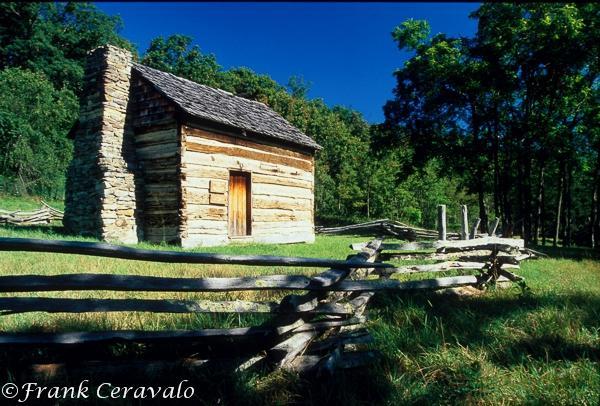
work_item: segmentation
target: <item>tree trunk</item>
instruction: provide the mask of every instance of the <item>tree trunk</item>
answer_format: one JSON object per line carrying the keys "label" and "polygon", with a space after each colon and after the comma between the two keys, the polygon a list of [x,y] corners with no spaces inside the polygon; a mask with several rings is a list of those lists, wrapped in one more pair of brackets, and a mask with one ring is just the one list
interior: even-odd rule
{"label": "tree trunk", "polygon": [[[487,233],[487,227],[489,219],[488,217],[487,210],[485,203],[484,186],[482,180],[478,183],[478,195],[479,213],[479,217],[481,221],[481,230],[483,233]],[[483,178],[483,174],[481,170],[479,179]]]}
{"label": "tree trunk", "polygon": [[563,197],[565,174],[564,165],[564,161],[560,161],[559,180],[559,193],[557,205],[556,217],[555,228],[555,232],[553,240],[553,246],[556,247],[558,242],[558,240],[560,233],[560,229],[562,206]]}
{"label": "tree trunk", "polygon": [[[367,196],[366,203],[367,215],[367,219],[370,219],[370,182],[371,181],[367,180],[367,191],[366,189]],[[369,178],[370,180],[370,177]]]}
{"label": "tree trunk", "polygon": [[546,198],[545,187],[543,181],[543,174],[542,172],[541,194],[541,198],[540,219],[540,225],[542,244],[544,247],[546,244]]}
{"label": "tree trunk", "polygon": [[598,197],[600,177],[598,172],[594,178],[594,183],[592,195],[591,213],[590,220],[591,242],[591,247],[596,248],[600,247],[598,240],[599,223],[598,218]]}
{"label": "tree trunk", "polygon": [[[493,178],[494,192],[493,196],[494,206],[494,213],[495,217],[500,218],[502,217],[500,195],[500,173],[499,150],[499,146],[500,142],[499,137],[499,128],[498,119],[496,118],[494,125],[492,141],[492,150],[493,172]],[[487,227],[486,223],[483,224]]]}
{"label": "tree trunk", "polygon": [[544,181],[544,163],[542,160],[540,163],[540,169],[538,183],[538,192],[536,202],[537,203],[535,220],[533,237],[533,241],[537,246],[540,236],[540,226],[542,222],[542,209],[543,203]]}
{"label": "tree trunk", "polygon": [[519,151],[518,155],[517,166],[517,184],[518,202],[517,206],[518,210],[517,215],[517,224],[515,224],[519,226],[521,236],[525,241],[526,245],[529,242],[526,234],[525,223],[525,218],[527,214],[526,210],[525,199],[525,192],[523,156],[522,151]]}
{"label": "tree trunk", "polygon": [[531,145],[527,145],[526,154],[524,158],[524,202],[525,210],[524,217],[525,241],[529,243],[532,239],[532,220],[533,216],[532,203],[532,184],[531,180],[532,164],[532,158]]}
{"label": "tree trunk", "polygon": [[[511,158],[508,150],[507,151],[501,180],[501,194],[503,210],[502,208],[503,216],[502,218],[503,222],[503,237],[509,238],[512,237],[513,222],[512,209],[510,198],[510,191],[511,179],[510,168]],[[507,150],[510,148],[507,145]]]}
{"label": "tree trunk", "polygon": [[595,241],[596,245],[596,249],[600,251],[600,168],[598,171],[598,176],[596,182],[596,223],[594,229],[594,235],[596,236]]}
{"label": "tree trunk", "polygon": [[591,230],[591,242],[592,248],[600,249],[600,201],[599,197],[600,191],[600,151],[598,151],[597,155],[596,172],[593,181],[594,181],[592,191],[592,203],[590,220]]}
{"label": "tree trunk", "polygon": [[565,226],[564,230],[565,236],[565,241],[564,245],[568,247],[572,245],[572,165],[568,164],[568,169],[566,173],[566,183],[565,198],[564,196],[566,213],[565,218]]}

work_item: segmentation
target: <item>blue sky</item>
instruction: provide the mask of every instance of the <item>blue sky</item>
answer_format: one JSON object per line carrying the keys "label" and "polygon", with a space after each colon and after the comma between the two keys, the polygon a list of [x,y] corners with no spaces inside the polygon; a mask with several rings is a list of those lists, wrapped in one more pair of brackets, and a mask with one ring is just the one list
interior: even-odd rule
{"label": "blue sky", "polygon": [[215,54],[219,63],[225,68],[246,66],[259,73],[267,74],[284,86],[291,75],[300,75],[312,84],[308,97],[320,97],[330,106],[339,104],[359,110],[368,121],[374,123],[383,121],[382,105],[391,98],[394,85],[393,71],[402,65],[409,55],[398,50],[390,35],[394,27],[410,18],[428,20],[433,34],[441,32],[454,36],[472,36],[476,30],[477,21],[467,16],[478,7],[478,3],[145,3],[132,2],[128,3],[97,3],[98,8],[111,15],[120,15],[125,23],[121,34],[136,45],[143,55],[152,38],[179,33],[192,36],[203,52]]}

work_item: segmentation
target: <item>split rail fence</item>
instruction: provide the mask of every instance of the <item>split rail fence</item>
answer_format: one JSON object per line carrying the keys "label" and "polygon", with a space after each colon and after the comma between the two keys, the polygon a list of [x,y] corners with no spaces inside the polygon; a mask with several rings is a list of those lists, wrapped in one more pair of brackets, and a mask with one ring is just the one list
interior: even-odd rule
{"label": "split rail fence", "polygon": [[[62,352],[114,343],[133,343],[151,346],[180,343],[192,343],[201,355],[173,361],[154,360],[139,364],[141,372],[156,371],[177,365],[192,369],[210,362],[227,363],[240,370],[259,365],[305,372],[331,373],[337,368],[356,367],[373,361],[378,355],[369,345],[372,339],[365,327],[367,305],[376,292],[419,292],[469,286],[481,289],[496,282],[516,282],[523,285],[523,278],[514,273],[522,260],[536,256],[535,252],[524,247],[522,240],[486,236],[469,240],[444,240],[386,244],[380,237],[351,247],[358,252],[344,260],[292,257],[235,255],[147,250],[97,243],[9,238],[0,238],[0,251],[40,252],[85,255],[144,261],[197,264],[222,264],[265,267],[282,266],[325,268],[315,275],[272,275],[237,277],[212,277],[192,278],[82,273],[53,275],[0,275],[0,315],[31,312],[66,313],[111,312],[196,313],[266,313],[271,316],[268,322],[253,327],[186,330],[121,330],[56,333],[12,332],[0,331],[0,348],[23,351],[42,348],[59,348]],[[129,298],[125,299],[40,297],[38,292],[95,291],[166,292],[223,292],[280,290],[289,293],[278,302],[189,300]],[[36,374],[51,370],[54,375],[73,370],[73,365],[55,363],[30,365],[28,371]],[[468,274],[404,281],[393,278],[399,274],[444,272],[449,271]],[[78,366],[84,371],[112,371],[116,365],[109,360],[105,364],[82,359]],[[393,259],[425,259],[434,264],[397,266],[384,262]]]}
{"label": "split rail fence", "polygon": [[388,236],[410,241],[423,240],[448,240],[471,239],[489,236],[495,236],[501,219],[496,218],[488,226],[488,233],[479,233],[479,227],[481,223],[481,219],[477,218],[470,230],[468,223],[468,211],[466,205],[461,205],[461,212],[460,216],[461,228],[461,232],[447,232],[446,217],[446,205],[438,205],[438,230],[432,230],[408,225],[401,222],[388,219],[382,219],[361,223],[336,227],[316,227],[315,231],[320,234],[364,234]]}
{"label": "split rail fence", "polygon": [[62,221],[64,214],[63,212],[50,206],[42,200],[40,209],[32,211],[25,211],[21,210],[13,211],[4,210],[0,209],[0,224],[23,225],[32,225],[49,224],[54,221]]}

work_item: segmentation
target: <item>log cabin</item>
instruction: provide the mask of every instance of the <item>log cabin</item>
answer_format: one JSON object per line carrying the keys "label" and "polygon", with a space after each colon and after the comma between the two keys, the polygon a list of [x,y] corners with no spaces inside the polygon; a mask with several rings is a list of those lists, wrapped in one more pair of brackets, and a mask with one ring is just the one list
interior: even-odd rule
{"label": "log cabin", "polygon": [[80,118],[70,133],[74,143],[74,154],[67,173],[64,225],[68,232],[114,242],[133,243],[141,241],[174,243],[186,247],[221,245],[237,241],[268,243],[314,242],[314,155],[321,148],[314,140],[292,125],[265,104],[238,96],[133,62],[131,52],[108,45],[90,51],[86,66],[83,94],[80,100]]}

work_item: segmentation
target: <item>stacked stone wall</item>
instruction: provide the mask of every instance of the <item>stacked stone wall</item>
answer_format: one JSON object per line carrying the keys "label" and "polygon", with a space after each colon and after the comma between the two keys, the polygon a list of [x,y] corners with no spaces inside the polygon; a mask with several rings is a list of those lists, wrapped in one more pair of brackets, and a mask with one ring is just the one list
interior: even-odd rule
{"label": "stacked stone wall", "polygon": [[93,236],[104,240],[128,243],[135,243],[140,239],[138,221],[141,216],[141,208],[136,206],[136,196],[141,188],[140,177],[136,176],[137,166],[133,141],[129,103],[132,57],[128,51],[108,45],[91,51],[86,68],[85,86],[80,106],[80,118],[74,141],[74,156],[68,171],[64,224],[67,230],[75,234]]}

